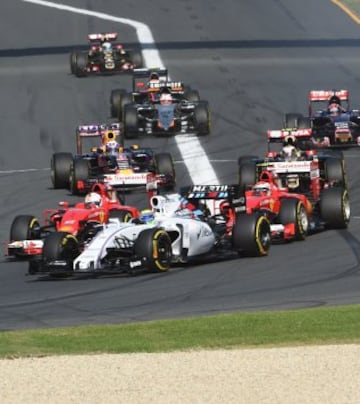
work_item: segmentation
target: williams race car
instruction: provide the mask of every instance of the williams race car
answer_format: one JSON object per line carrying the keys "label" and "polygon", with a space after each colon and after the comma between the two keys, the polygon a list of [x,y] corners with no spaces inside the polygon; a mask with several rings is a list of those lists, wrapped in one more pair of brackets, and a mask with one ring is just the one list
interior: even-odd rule
{"label": "williams race car", "polygon": [[[156,153],[150,148],[133,145],[125,147],[119,123],[96,125],[82,125],[77,128],[76,133],[77,152],[74,156],[70,153],[54,153],[51,160],[51,177],[54,188],[69,188],[72,194],[81,194],[87,192],[95,182],[102,182],[122,191],[128,191],[139,188],[145,189],[147,184],[156,181],[166,189],[171,190],[175,185],[175,171],[172,156],[168,153]],[[92,146],[89,153],[84,153],[85,141],[91,142]]]}
{"label": "williams race car", "polygon": [[[10,241],[7,246],[7,255],[15,257],[28,257],[41,255],[43,253],[44,243],[49,236],[56,237],[62,234],[68,240],[76,240],[78,248],[83,248],[86,243],[112,218],[116,218],[121,221],[126,221],[139,216],[138,210],[131,206],[122,205],[114,189],[103,184],[95,184],[90,192],[85,198],[84,202],[80,202],[72,206],[67,202],[59,202],[59,208],[51,209],[46,209],[43,213],[43,225],[36,217],[29,215],[19,215],[15,217],[11,225],[10,232]],[[50,246],[45,252],[45,254],[50,254]],[[57,247],[61,252],[62,248],[60,243]],[[51,254],[56,254],[52,249]]]}
{"label": "williams race car", "polygon": [[[67,233],[60,233],[49,236],[45,241],[43,254],[29,263],[29,274],[56,274],[63,273],[71,275],[85,273],[100,274],[109,273],[166,272],[173,264],[186,262],[203,257],[207,259],[211,257],[219,259],[238,253],[248,256],[262,256],[267,254],[270,246],[270,226],[267,218],[259,214],[245,214],[245,199],[239,196],[239,187],[227,185],[207,186],[202,185],[189,187],[185,194],[154,195],[150,199],[151,210],[143,213],[138,220],[122,223],[114,220],[103,228],[82,251],[74,237],[68,238]],[[220,206],[221,202],[225,202],[228,208],[224,214]],[[211,207],[218,204],[218,211],[211,212]]]}
{"label": "williams race car", "polygon": [[127,49],[124,49],[123,45],[116,43],[111,43],[117,39],[117,33],[97,33],[95,34],[89,34],[88,39],[91,44],[90,49],[86,51],[78,50],[73,50],[70,55],[70,65],[71,73],[79,77],[85,77],[89,75],[110,74],[129,71],[137,67],[141,67],[143,63],[141,52]]}

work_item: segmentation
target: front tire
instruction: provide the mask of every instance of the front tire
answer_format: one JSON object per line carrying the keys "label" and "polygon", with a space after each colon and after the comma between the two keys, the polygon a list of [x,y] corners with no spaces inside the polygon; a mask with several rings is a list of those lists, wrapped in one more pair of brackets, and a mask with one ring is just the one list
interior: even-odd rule
{"label": "front tire", "polygon": [[43,259],[46,261],[65,261],[69,263],[69,264],[80,254],[79,243],[76,237],[71,234],[64,232],[55,232],[50,234],[45,239],[43,249]]}
{"label": "front tire", "polygon": [[125,138],[129,139],[138,137],[139,128],[138,125],[139,125],[138,120],[138,113],[136,108],[132,105],[126,105],[124,109],[124,134]]}
{"label": "front tire", "polygon": [[242,255],[255,257],[267,255],[271,244],[271,239],[270,224],[268,220],[265,216],[261,216],[257,214],[241,214],[236,219],[236,221],[232,231],[232,243],[233,249]]}
{"label": "front tire", "polygon": [[155,229],[146,229],[140,233],[135,243],[134,248],[135,255],[144,260],[149,271],[154,273],[165,272],[169,270],[171,264],[172,254],[171,240],[167,232],[161,229],[153,228]]}
{"label": "front tire", "polygon": [[40,224],[37,218],[33,216],[29,215],[17,215],[14,219],[11,225],[10,230],[10,241],[16,241],[37,239],[40,238]]}

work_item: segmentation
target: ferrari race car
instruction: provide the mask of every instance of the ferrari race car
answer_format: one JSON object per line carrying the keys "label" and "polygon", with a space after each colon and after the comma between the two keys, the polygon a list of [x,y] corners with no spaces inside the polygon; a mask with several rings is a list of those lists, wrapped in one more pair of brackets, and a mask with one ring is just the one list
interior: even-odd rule
{"label": "ferrari race car", "polygon": [[[123,223],[113,220],[100,231],[84,249],[79,248],[75,238],[69,237],[64,233],[53,234],[46,239],[42,256],[35,258],[29,264],[29,274],[56,274],[63,273],[71,275],[85,273],[99,274],[110,273],[166,272],[173,264],[186,262],[203,257],[208,259],[212,257],[218,259],[236,253],[252,256],[262,256],[267,254],[270,246],[270,226],[267,218],[259,214],[245,214],[245,199],[238,196],[239,187],[227,185],[214,186],[194,185],[189,188],[185,194],[154,195],[150,199],[151,210],[140,216],[138,220]],[[224,201],[228,208],[223,215],[221,209],[211,211],[211,206],[219,205]],[[51,244],[51,249],[46,247]]]}
{"label": "ferrari race car", "polygon": [[346,147],[360,146],[360,111],[356,109],[351,109],[349,99],[349,90],[312,90],[309,94],[309,117],[305,117],[301,114],[291,113],[286,114],[284,123],[286,128],[298,128],[300,129],[311,128],[314,140],[318,146],[348,148]]}
{"label": "ferrari race car", "polygon": [[[67,202],[59,202],[59,208],[52,209],[48,209],[43,212],[43,222],[42,226],[36,217],[29,215],[20,215],[16,216],[11,225],[10,232],[10,241],[7,247],[7,255],[15,257],[28,257],[41,255],[44,251],[44,244],[47,238],[51,236],[51,240],[55,237],[61,237],[58,235],[64,235],[65,240],[76,240],[78,248],[82,248],[111,218],[117,218],[121,221],[126,221],[139,216],[138,210],[131,206],[122,205],[118,198],[115,190],[110,187],[103,184],[95,184],[91,192],[85,197],[85,201],[76,204],[72,206]],[[56,254],[53,248],[53,244],[47,244],[45,254]],[[61,244],[56,247],[62,249]]]}
{"label": "ferrari race car", "polygon": [[[112,116],[117,118],[124,123],[124,132],[126,138],[133,138],[139,135],[189,133],[196,133],[200,135],[207,135],[210,131],[210,114],[208,101],[200,100],[199,92],[183,85],[182,82],[168,81],[166,69],[156,71],[152,70],[141,69],[134,71],[133,78],[133,89],[132,93],[128,93],[124,90],[113,90],[110,99]],[[157,78],[153,79],[154,73]]]}
{"label": "ferrari race car", "polygon": [[90,43],[90,49],[86,51],[78,50],[73,50],[70,55],[70,65],[71,73],[79,77],[85,77],[92,74],[112,74],[132,70],[143,65],[142,54],[138,51],[126,49],[120,43],[113,43],[117,38],[117,33],[97,33],[93,34],[89,34],[88,39]]}
{"label": "ferrari race car", "polygon": [[[120,129],[119,123],[97,125],[82,125],[77,127],[76,134],[77,152],[74,156],[70,153],[54,153],[51,160],[51,177],[54,188],[69,188],[72,194],[81,194],[88,191],[95,182],[102,182],[122,191],[128,191],[139,188],[145,189],[147,184],[156,181],[166,189],[171,190],[175,185],[175,171],[172,156],[168,153],[155,153],[153,149],[136,145],[125,147]],[[90,153],[84,153],[84,141],[89,141],[92,145]]]}
{"label": "ferrari race car", "polygon": [[271,236],[273,241],[279,241],[302,240],[306,238],[309,228],[317,226],[315,220],[312,226],[308,224],[313,220],[313,207],[311,202],[305,195],[293,192],[289,192],[289,188],[282,186],[279,176],[275,173],[265,170],[260,173],[260,177],[258,182],[245,191],[246,205],[246,210],[248,214],[258,212],[266,216],[271,224]]}
{"label": "ferrari race car", "polygon": [[255,156],[246,156],[240,157],[238,163],[239,185],[245,194],[247,189],[259,181],[264,171],[269,172],[278,178],[278,186],[288,190],[288,192],[305,195],[312,206],[312,216],[309,222],[309,230],[328,228],[346,228],[350,219],[350,204],[347,186],[347,179],[344,158],[335,154],[318,153],[312,149],[299,154],[290,160],[284,158],[282,153],[268,152],[267,157],[262,159]]}

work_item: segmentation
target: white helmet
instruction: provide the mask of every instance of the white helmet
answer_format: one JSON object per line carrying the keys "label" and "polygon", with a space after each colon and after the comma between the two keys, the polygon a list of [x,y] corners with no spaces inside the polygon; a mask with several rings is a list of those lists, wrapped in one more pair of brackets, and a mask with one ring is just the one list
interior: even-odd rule
{"label": "white helmet", "polygon": [[291,161],[296,160],[297,156],[297,154],[295,146],[291,145],[285,145],[282,150],[285,161]]}
{"label": "white helmet", "polygon": [[102,200],[101,196],[97,193],[95,192],[91,192],[85,196],[85,206],[89,207],[92,205],[101,206]]}
{"label": "white helmet", "polygon": [[258,196],[265,195],[270,195],[271,192],[269,183],[264,181],[260,181],[253,186],[254,195]]}
{"label": "white helmet", "polygon": [[167,93],[163,93],[160,97],[160,104],[171,104],[173,100],[172,101],[172,97],[171,94]]}
{"label": "white helmet", "polygon": [[104,42],[102,45],[103,50],[106,51],[110,51],[112,50],[112,46],[110,42]]}

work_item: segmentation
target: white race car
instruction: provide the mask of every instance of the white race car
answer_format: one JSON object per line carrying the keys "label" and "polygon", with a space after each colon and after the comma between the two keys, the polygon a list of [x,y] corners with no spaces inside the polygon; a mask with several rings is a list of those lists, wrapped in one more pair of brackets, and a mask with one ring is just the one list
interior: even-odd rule
{"label": "white race car", "polygon": [[177,194],[155,195],[150,198],[150,209],[138,219],[122,224],[117,218],[105,225],[99,226],[97,235],[81,251],[74,237],[70,237],[65,233],[52,233],[45,241],[42,256],[29,261],[29,274],[45,273],[53,275],[59,274],[108,273],[166,272],[174,263],[184,263],[202,256],[208,258],[212,256],[219,258],[236,253],[247,256],[267,256],[271,241],[269,220],[263,215],[245,213],[245,198],[240,196],[238,186],[234,185],[198,186],[190,186],[185,195]]}

